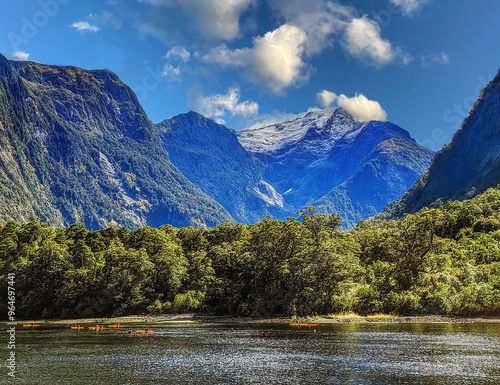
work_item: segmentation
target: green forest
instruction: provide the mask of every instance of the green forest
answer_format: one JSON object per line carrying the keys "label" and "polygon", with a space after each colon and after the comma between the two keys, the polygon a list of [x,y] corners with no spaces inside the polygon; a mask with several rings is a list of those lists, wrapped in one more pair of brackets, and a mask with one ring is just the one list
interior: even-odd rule
{"label": "green forest", "polygon": [[[348,231],[340,229],[341,217],[314,213],[312,206],[298,213],[298,219],[290,218],[285,222],[265,217],[259,224],[248,225],[225,223],[211,229],[177,228],[167,225],[157,228],[145,227],[135,231],[124,228],[88,231],[82,223],[65,228],[53,228],[36,220],[23,224],[9,222],[0,226],[0,291],[7,293],[7,273],[15,273],[16,318],[66,318],[191,312],[201,314],[252,316],[309,316],[355,312],[363,315],[377,313],[405,315],[438,314],[462,316],[500,314],[500,188],[494,188],[468,201],[450,201],[435,209],[426,209],[396,220],[367,220]],[[8,308],[5,301],[1,306],[3,313]]]}

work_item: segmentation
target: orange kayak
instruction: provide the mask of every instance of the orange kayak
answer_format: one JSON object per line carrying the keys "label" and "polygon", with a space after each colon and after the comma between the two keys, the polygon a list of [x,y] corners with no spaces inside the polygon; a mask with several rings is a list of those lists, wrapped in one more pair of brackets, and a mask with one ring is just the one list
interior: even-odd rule
{"label": "orange kayak", "polygon": [[71,327],[71,329],[76,330],[83,330],[86,328],[79,326],[74,326],[76,327]]}
{"label": "orange kayak", "polygon": [[108,325],[109,328],[124,328],[125,326],[126,325],[122,325],[118,323],[119,324]]}
{"label": "orange kayak", "polygon": [[23,327],[38,327],[41,325],[37,324],[24,324]]}
{"label": "orange kayak", "polygon": [[88,327],[89,330],[97,330],[95,331],[100,330],[105,330],[105,328],[103,327]]}
{"label": "orange kayak", "polygon": [[150,329],[146,330],[139,330],[131,331],[130,334],[150,334],[154,333],[154,331]]}

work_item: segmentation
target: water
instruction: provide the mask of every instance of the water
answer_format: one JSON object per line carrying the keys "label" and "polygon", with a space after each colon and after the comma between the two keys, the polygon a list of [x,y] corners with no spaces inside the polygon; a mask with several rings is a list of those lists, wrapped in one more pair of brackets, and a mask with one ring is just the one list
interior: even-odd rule
{"label": "water", "polygon": [[500,384],[500,324],[356,324],[321,326],[309,329],[298,329],[287,326],[253,325],[184,324],[180,325],[154,325],[155,335],[117,335],[116,330],[92,331],[74,331],[66,327],[24,330],[17,329],[17,384],[101,384],[105,385],[146,384],[342,384],[476,384]]}

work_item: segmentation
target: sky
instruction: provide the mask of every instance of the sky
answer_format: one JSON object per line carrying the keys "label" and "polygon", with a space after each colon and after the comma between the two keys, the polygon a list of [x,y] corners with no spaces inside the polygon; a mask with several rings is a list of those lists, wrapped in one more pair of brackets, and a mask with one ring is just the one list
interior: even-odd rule
{"label": "sky", "polygon": [[388,120],[408,130],[418,142],[433,150],[439,150],[450,141],[482,89],[497,73],[500,67],[500,1],[495,0],[356,0],[135,0],[20,0],[0,2],[0,52],[12,60],[30,60],[46,64],[75,66],[87,69],[109,68],[134,90],[147,114],[154,123],[193,109],[236,130],[292,119],[314,109],[340,105],[360,120]]}

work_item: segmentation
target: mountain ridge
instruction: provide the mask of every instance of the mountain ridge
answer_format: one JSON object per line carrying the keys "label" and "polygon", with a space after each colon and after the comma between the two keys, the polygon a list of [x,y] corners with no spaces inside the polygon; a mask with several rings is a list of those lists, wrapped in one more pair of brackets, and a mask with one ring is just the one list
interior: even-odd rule
{"label": "mountain ridge", "polygon": [[262,163],[252,156],[242,147],[234,133],[224,126],[195,112],[191,111],[163,121],[155,126],[164,148],[169,153],[173,163],[182,171],[185,176],[226,208],[236,220],[246,223],[251,223],[260,220],[262,216],[270,215],[274,217],[285,218],[287,213],[286,206],[282,197],[263,178],[262,173],[263,167]]}

